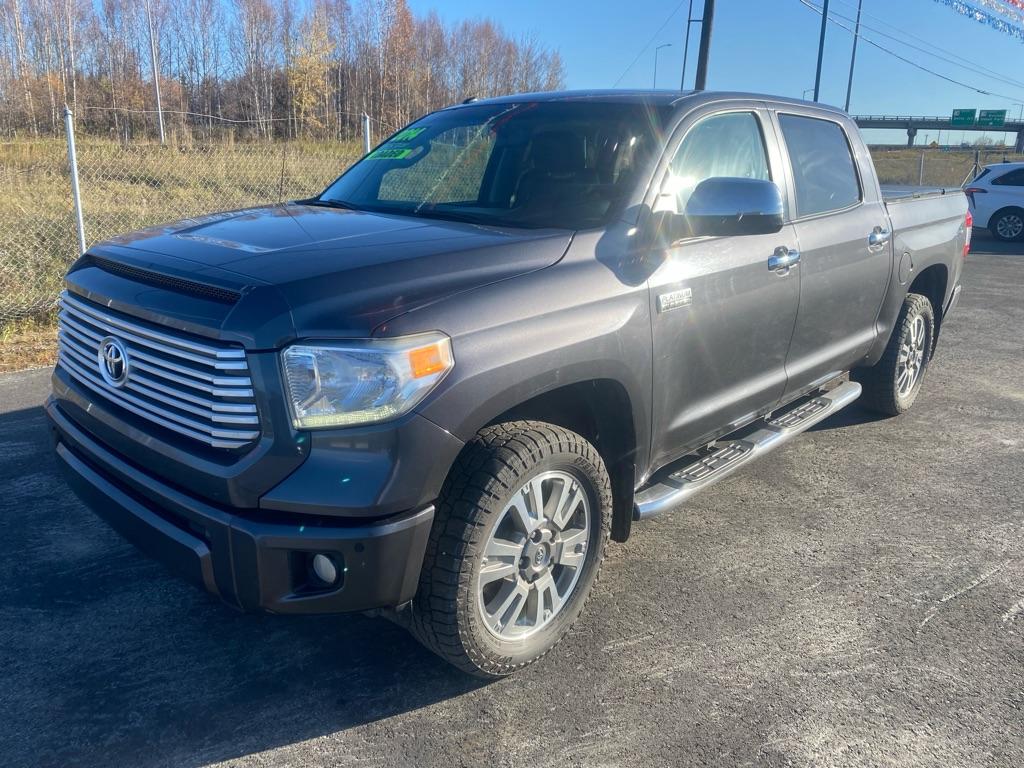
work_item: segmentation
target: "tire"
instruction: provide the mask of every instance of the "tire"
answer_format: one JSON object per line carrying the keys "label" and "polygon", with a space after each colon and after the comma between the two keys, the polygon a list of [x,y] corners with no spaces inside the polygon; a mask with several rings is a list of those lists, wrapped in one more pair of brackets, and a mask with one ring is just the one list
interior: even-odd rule
{"label": "tire", "polygon": [[989,221],[988,229],[991,235],[998,240],[1005,242],[1012,242],[1024,239],[1024,209],[1013,207],[1009,207],[998,210]]}
{"label": "tire", "polygon": [[[574,432],[541,422],[517,421],[484,428],[463,450],[443,485],[416,595],[405,623],[422,644],[460,669],[483,678],[503,677],[541,658],[562,639],[578,617],[599,574],[609,533],[612,505],[610,479],[600,455],[590,443]],[[532,514],[538,507],[551,514],[540,521]],[[541,504],[534,502],[533,490],[541,493]],[[557,526],[560,509],[563,528]],[[533,524],[535,533],[525,532]]]}
{"label": "tire", "polygon": [[[862,384],[863,390],[859,403],[870,410],[887,415],[895,416],[907,411],[914,403],[920,391],[934,347],[935,333],[935,319],[933,307],[929,299],[923,295],[910,293],[906,296],[894,329],[882,358],[874,367],[856,369],[851,372],[851,378]],[[917,364],[907,366],[903,361],[909,358]],[[905,375],[912,376],[909,387]]]}

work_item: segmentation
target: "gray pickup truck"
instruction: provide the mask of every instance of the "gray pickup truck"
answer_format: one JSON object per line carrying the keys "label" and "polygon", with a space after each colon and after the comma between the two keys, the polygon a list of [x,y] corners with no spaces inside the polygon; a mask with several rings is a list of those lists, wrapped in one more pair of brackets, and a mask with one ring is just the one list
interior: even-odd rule
{"label": "gray pickup truck", "polygon": [[428,115],[390,137],[314,198],[188,220],[112,239],[89,249],[70,269],[60,303],[59,355],[47,408],[59,463],[82,500],[136,545],[237,609],[292,613],[364,611],[398,620],[441,657],[478,676],[504,676],[544,655],[576,621],[601,567],[608,538],[625,541],[633,523],[663,513],[856,400],[883,414],[898,415],[916,400],[945,318],[957,300],[971,233],[967,199],[959,189],[882,191],[856,125],[843,112],[813,104],[750,94],[610,91],[550,93],[472,101]]}

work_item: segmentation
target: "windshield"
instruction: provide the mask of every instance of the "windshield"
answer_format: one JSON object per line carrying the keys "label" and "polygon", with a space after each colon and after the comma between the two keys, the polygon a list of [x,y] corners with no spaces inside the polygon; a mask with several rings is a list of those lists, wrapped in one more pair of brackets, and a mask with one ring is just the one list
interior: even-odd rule
{"label": "windshield", "polygon": [[640,104],[573,102],[526,102],[472,105],[433,113],[403,129],[357,163],[323,193],[319,202],[366,210],[505,226],[579,229],[602,225],[619,212],[646,161],[656,148],[664,115],[654,107]]}

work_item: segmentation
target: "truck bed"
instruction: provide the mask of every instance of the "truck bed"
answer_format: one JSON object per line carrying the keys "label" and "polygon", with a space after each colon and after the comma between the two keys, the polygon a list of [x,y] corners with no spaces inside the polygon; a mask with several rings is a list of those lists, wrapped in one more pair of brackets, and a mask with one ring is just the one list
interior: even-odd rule
{"label": "truck bed", "polygon": [[902,185],[881,185],[881,191],[883,198],[886,203],[906,200],[957,194],[963,194],[963,190],[959,187],[937,187]]}

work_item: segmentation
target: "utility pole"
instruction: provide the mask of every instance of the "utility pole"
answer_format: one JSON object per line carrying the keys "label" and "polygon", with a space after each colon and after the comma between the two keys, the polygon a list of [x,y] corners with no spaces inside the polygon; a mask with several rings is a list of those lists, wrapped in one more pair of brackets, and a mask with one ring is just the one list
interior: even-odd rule
{"label": "utility pole", "polygon": [[152,70],[158,118],[160,141],[161,145],[165,145],[165,134],[159,82],[159,72],[151,11],[151,5],[150,0],[146,0],[146,8],[149,37]]}
{"label": "utility pole", "polygon": [[691,26],[697,21],[693,18],[693,0],[689,0],[689,5],[685,38],[680,90],[686,90],[686,72],[688,60],[688,51],[690,39]]}
{"label": "utility pole", "polygon": [[863,0],[858,0],[858,4],[855,27],[849,74],[847,91],[844,109],[844,111],[849,112],[855,63],[858,43]]}
{"label": "utility pole", "polygon": [[695,90],[700,91],[705,90],[706,85],[714,12],[715,0],[705,0],[702,22],[702,28],[698,56],[697,69],[695,81]]}
{"label": "utility pole", "polygon": [[829,0],[824,0],[823,4],[818,53],[814,91],[814,102],[818,102],[820,93],[820,85],[823,56],[828,16]]}
{"label": "utility pole", "polygon": [[652,88],[657,88],[657,73],[658,57],[659,51],[663,48],[670,47],[673,45],[670,43],[666,43],[661,45],[660,45],[655,48],[654,65],[654,70],[653,77]]}

